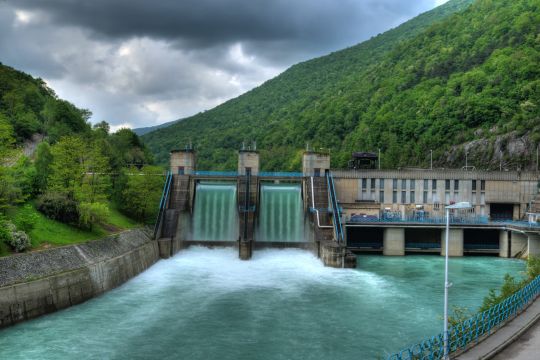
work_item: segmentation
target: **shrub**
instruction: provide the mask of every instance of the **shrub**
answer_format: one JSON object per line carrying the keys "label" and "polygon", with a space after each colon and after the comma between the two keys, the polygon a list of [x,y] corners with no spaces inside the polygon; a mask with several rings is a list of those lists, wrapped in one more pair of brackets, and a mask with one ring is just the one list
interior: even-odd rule
{"label": "shrub", "polygon": [[79,208],[80,214],[80,225],[91,229],[93,224],[103,223],[109,216],[109,209],[107,204],[97,202],[93,203],[85,203],[80,204]]}
{"label": "shrub", "polygon": [[31,248],[31,244],[29,236],[23,231],[15,231],[12,235],[11,241],[7,243],[12,247],[14,251],[18,252],[22,252]]}
{"label": "shrub", "polygon": [[14,224],[8,221],[2,221],[0,228],[0,240],[1,240],[12,248],[15,252],[22,252],[30,248],[31,244],[29,236],[23,231],[18,231]]}
{"label": "shrub", "polygon": [[38,198],[37,205],[37,209],[49,218],[71,224],[77,224],[79,221],[79,214],[77,202],[63,194],[48,192]]}

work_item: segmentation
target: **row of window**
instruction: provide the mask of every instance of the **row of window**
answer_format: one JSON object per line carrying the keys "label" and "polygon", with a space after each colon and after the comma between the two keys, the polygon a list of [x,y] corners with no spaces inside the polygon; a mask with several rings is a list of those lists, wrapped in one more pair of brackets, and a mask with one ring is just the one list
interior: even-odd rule
{"label": "row of window", "polygon": [[[362,185],[362,189],[365,190],[369,184],[371,189],[376,189],[376,179],[372,178],[371,179],[363,178],[361,183]],[[407,181],[409,184],[409,189],[414,191],[416,184],[416,180],[414,179],[406,180],[408,179],[401,179],[401,185],[400,189],[407,189]],[[453,180],[453,186],[454,190],[459,190],[460,184],[460,180]],[[429,180],[424,178],[423,183],[423,190],[429,190]],[[445,190],[451,190],[451,180],[447,179],[445,181]],[[431,182],[431,189],[436,191],[437,187],[437,180],[433,179]],[[385,179],[381,178],[379,180],[379,189],[384,189]],[[398,179],[392,179],[393,183],[393,190],[398,190]],[[472,180],[472,191],[477,191],[477,180]],[[485,180],[480,180],[480,190],[485,190]]]}

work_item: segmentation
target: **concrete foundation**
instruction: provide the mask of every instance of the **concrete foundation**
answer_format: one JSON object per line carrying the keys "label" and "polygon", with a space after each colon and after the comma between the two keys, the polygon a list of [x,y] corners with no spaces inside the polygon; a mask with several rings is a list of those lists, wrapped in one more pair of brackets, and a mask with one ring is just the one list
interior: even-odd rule
{"label": "concrete foundation", "polygon": [[251,259],[253,248],[252,250],[253,241],[239,241],[238,245],[239,249],[239,258],[242,260],[247,260]]}
{"label": "concrete foundation", "polygon": [[383,255],[388,256],[401,256],[405,255],[405,228],[385,228],[383,234]]}
{"label": "concrete foundation", "polygon": [[321,241],[319,249],[319,255],[325,266],[337,268],[356,268],[356,256],[351,252],[344,246],[338,244],[334,241]]}
{"label": "concrete foundation", "polygon": [[[456,229],[450,228],[449,235],[449,245],[448,256],[457,257],[463,256],[463,251],[464,245],[463,247],[464,242],[463,229]],[[446,255],[446,245],[445,238],[446,230],[444,229],[441,233],[441,255],[444,256]]]}
{"label": "concrete foundation", "polygon": [[540,234],[534,234],[530,233],[529,235],[528,233],[528,256],[536,256],[536,257],[540,256]]}
{"label": "concrete foundation", "polygon": [[500,230],[499,233],[499,256],[502,257],[506,258],[510,256],[509,247],[509,232],[505,230]]}
{"label": "concrete foundation", "polygon": [[528,241],[528,237],[524,234],[519,232],[513,232],[512,231],[510,245],[511,243],[511,249],[510,254],[512,258],[517,257],[521,258],[527,256]]}

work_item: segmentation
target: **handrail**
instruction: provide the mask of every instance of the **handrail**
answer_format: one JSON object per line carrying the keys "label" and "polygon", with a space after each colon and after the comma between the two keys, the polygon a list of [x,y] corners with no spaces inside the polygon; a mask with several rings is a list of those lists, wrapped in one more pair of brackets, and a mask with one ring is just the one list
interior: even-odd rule
{"label": "handrail", "polygon": [[305,175],[301,172],[259,172],[258,176],[261,177],[302,177]]}
{"label": "handrail", "polygon": [[343,225],[342,227],[341,216],[341,209],[337,201],[337,197],[335,189],[335,185],[333,177],[333,176],[330,172],[330,176],[332,187],[332,191],[334,199],[334,203],[335,202],[338,215],[338,223],[340,231],[341,238],[341,242],[344,242]]}
{"label": "handrail", "polygon": [[[498,304],[494,305],[484,312],[479,313],[468,319],[456,325],[450,327],[448,332],[449,340],[449,351],[450,353],[465,349],[472,343],[478,343],[483,337],[491,334],[494,329],[505,322],[511,317],[516,316],[540,295],[540,276],[538,276],[524,287]],[[399,352],[388,356],[388,360],[431,359],[438,360],[444,357],[443,332],[419,343],[413,345]]]}
{"label": "handrail", "polygon": [[337,241],[342,242],[344,241],[342,229],[341,224],[340,212],[339,208],[335,194],[335,190],[332,176],[329,172],[326,176],[328,189],[330,197],[334,220],[334,225],[336,233]]}
{"label": "handrail", "polygon": [[310,177],[311,185],[311,193],[312,207],[311,209],[316,212],[317,222],[318,229],[319,228],[331,228],[334,226],[328,225],[320,225],[320,219],[319,210],[315,207],[314,188],[313,176]]}
{"label": "handrail", "polygon": [[166,205],[166,200],[168,197],[168,195],[172,181],[172,173],[169,171],[167,171],[166,177],[161,197],[160,202],[159,209],[155,224],[154,231],[154,239],[156,239],[158,230],[160,225],[162,221],[162,216],[164,208]]}
{"label": "handrail", "polygon": [[238,172],[234,171],[208,171],[196,170],[198,171],[194,171],[194,175],[197,176],[216,176],[231,177],[235,177],[239,175]]}

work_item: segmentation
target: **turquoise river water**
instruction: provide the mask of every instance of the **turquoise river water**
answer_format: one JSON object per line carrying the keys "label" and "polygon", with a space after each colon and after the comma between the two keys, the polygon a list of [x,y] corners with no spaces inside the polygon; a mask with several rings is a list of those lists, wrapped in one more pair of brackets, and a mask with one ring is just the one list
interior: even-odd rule
{"label": "turquoise river water", "polygon": [[[0,359],[222,359],[226,360],[271,359],[377,359],[440,331],[442,327],[443,273],[443,258],[438,256],[410,256],[402,257],[358,256],[359,268],[353,270],[325,268],[311,253],[300,250],[269,250],[255,251],[252,261],[239,261],[234,249],[209,249],[194,247],[180,253],[172,259],[162,260],[145,272],[120,287],[86,303],[0,331]],[[466,257],[450,259],[450,278],[454,285],[450,290],[450,304],[476,308],[490,288],[499,286],[505,273],[518,274],[525,268],[522,261],[485,257]]]}

